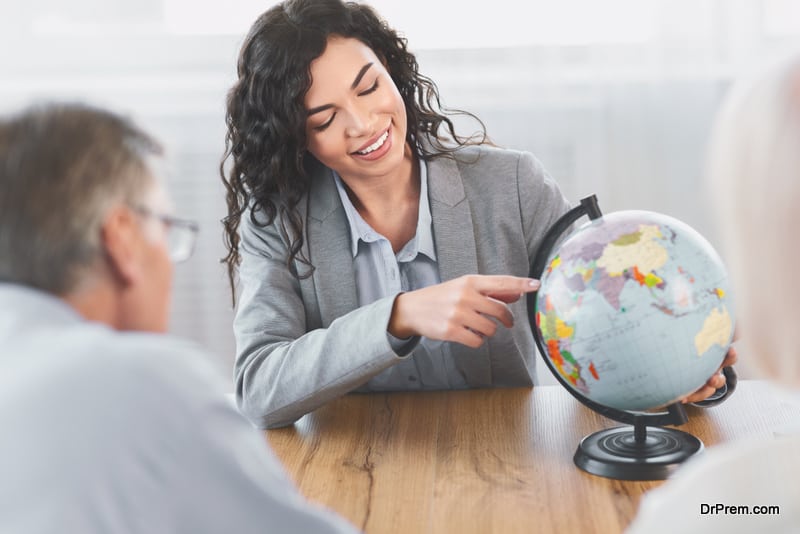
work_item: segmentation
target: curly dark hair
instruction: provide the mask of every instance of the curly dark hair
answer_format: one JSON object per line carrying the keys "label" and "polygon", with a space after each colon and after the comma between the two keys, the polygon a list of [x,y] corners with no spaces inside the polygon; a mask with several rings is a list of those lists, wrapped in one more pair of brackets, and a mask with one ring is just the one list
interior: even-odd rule
{"label": "curly dark hair", "polygon": [[[488,143],[485,126],[477,117],[465,111],[445,109],[441,105],[437,86],[431,79],[419,73],[417,59],[408,49],[406,39],[401,37],[367,5],[337,0],[286,0],[265,12],[255,21],[243,43],[238,60],[238,80],[227,95],[226,150],[219,169],[225,186],[228,214],[222,219],[227,256],[221,260],[226,263],[235,305],[235,274],[241,260],[238,229],[242,215],[248,211],[254,225],[272,224],[276,217],[280,217],[281,234],[289,245],[287,266],[298,279],[310,276],[314,268],[302,253],[304,223],[296,207],[310,188],[308,168],[317,160],[307,151],[305,96],[311,84],[310,66],[313,60],[322,55],[330,35],[357,39],[371,48],[384,63],[404,102],[407,116],[407,142],[418,158],[425,160],[451,155],[462,145]],[[468,138],[457,135],[449,115],[466,114],[478,123],[479,131]],[[300,274],[295,266],[295,260],[309,268]],[[266,224],[254,218],[261,211],[266,217]],[[425,136],[427,143],[419,142]]]}

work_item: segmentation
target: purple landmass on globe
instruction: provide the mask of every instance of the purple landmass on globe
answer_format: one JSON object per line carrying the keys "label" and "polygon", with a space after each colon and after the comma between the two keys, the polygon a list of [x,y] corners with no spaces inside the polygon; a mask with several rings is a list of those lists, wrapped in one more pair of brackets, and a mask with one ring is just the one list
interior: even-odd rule
{"label": "purple landmass on globe", "polygon": [[616,310],[621,309],[620,299],[620,295],[625,285],[626,281],[625,277],[621,276],[609,276],[607,272],[604,268],[599,268],[595,274],[595,281],[593,285],[594,289],[603,296],[610,305]]}

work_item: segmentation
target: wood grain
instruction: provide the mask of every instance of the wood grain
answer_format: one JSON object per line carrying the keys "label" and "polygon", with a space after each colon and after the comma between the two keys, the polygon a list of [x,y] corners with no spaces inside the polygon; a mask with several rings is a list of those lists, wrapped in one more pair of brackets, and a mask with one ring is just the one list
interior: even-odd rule
{"label": "wood grain", "polygon": [[[443,392],[348,395],[304,417],[292,427],[266,432],[269,442],[304,496],[332,508],[368,533],[415,532],[560,532],[609,533],[622,531],[634,516],[641,494],[662,482],[632,482],[607,479],[582,472],[571,459],[581,438],[597,430],[619,425],[585,408],[558,385],[528,389],[495,389]],[[751,436],[771,436],[774,429],[800,418],[800,410],[776,401],[764,383],[741,380],[738,391],[726,402],[710,410],[689,409],[690,422],[680,428],[699,437],[707,446]]]}

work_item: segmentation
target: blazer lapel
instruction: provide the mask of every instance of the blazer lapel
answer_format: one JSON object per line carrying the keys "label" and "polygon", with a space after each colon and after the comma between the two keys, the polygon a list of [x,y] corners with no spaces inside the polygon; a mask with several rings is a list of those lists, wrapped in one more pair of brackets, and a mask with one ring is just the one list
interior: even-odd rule
{"label": "blazer lapel", "polygon": [[333,320],[348,313],[357,307],[357,297],[348,223],[330,171],[320,167],[314,174],[308,205],[307,230],[307,242],[311,255],[310,259],[315,268],[313,279],[323,328],[327,328]]}
{"label": "blazer lapel", "polygon": [[[427,162],[428,184],[435,245],[441,281],[444,282],[465,275],[479,273],[472,215],[465,193],[462,178],[455,161],[448,158],[440,158]],[[458,344],[451,344],[451,352],[456,366],[464,375],[468,384],[473,387],[487,386],[491,385],[491,369],[489,348],[487,342],[477,349],[471,349]]]}

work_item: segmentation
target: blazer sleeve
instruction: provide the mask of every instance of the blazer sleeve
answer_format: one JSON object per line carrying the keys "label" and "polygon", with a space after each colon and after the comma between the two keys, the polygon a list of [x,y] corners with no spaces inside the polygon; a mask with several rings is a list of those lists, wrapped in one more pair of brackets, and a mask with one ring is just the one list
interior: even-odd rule
{"label": "blazer sleeve", "polygon": [[242,219],[240,249],[242,260],[239,272],[241,292],[234,324],[237,352],[234,370],[237,403],[241,411],[259,428],[272,428],[291,424],[305,414],[354,389],[403,358],[393,351],[386,334],[388,323],[396,295],[384,298],[339,317],[326,328],[308,329],[306,310],[299,281],[286,266],[288,249],[275,223],[265,226],[255,225],[247,214]]}

